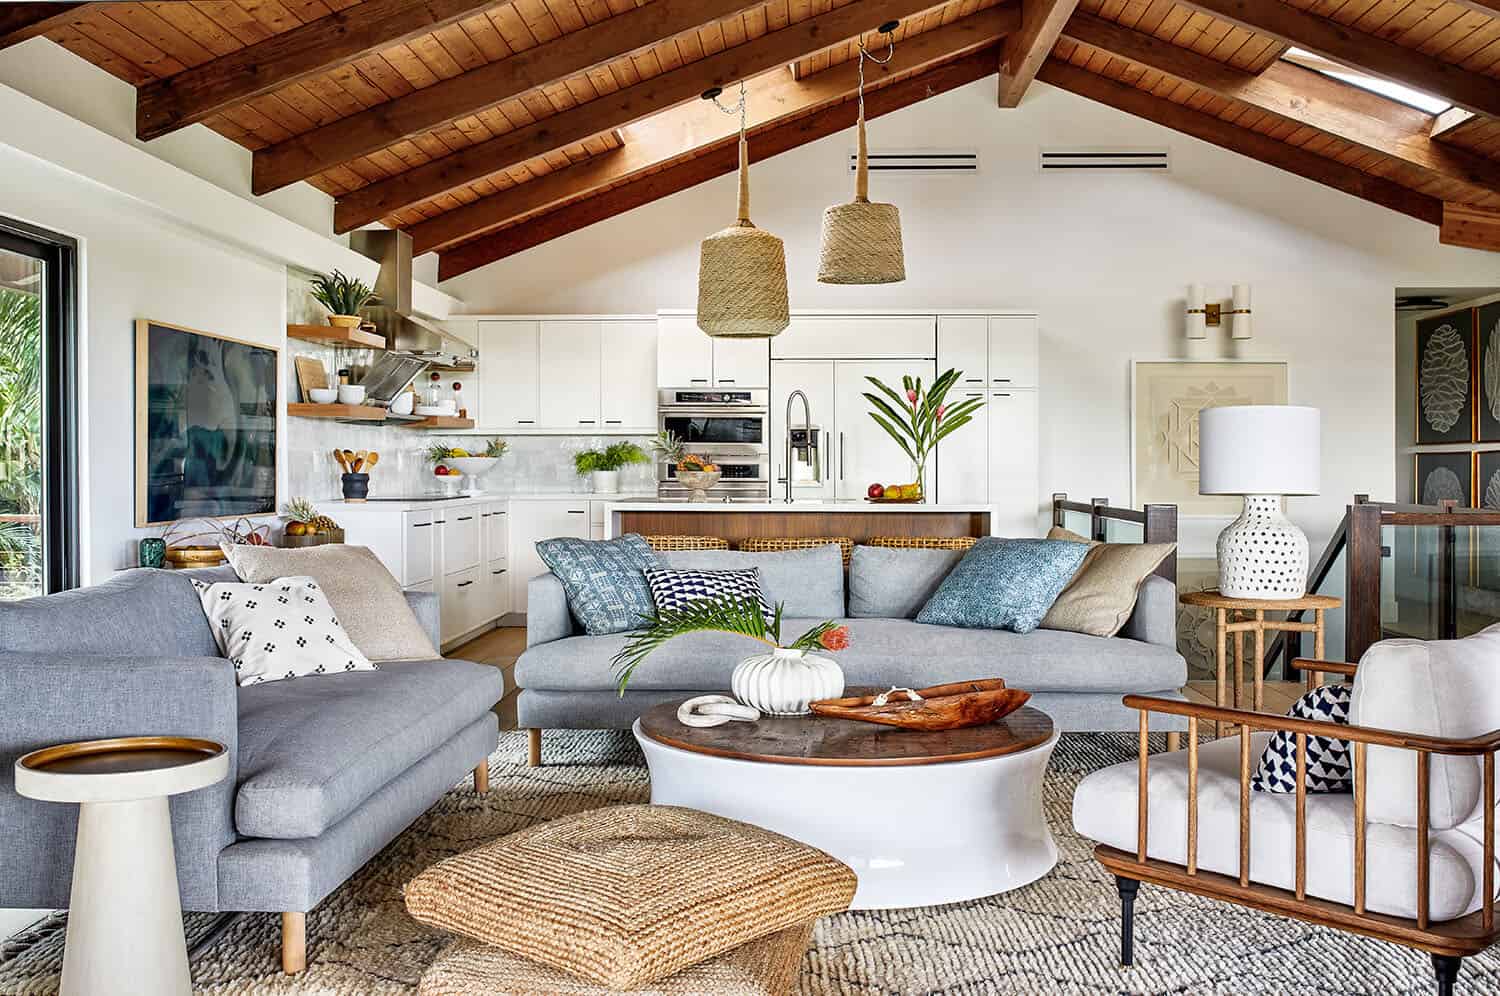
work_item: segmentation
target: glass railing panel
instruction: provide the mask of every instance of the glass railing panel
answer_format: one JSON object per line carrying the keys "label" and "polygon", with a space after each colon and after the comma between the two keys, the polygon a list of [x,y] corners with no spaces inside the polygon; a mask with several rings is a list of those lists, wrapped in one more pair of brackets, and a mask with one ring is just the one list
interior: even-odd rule
{"label": "glass railing panel", "polygon": [[1114,519],[1105,519],[1106,541],[1112,543],[1139,543],[1144,542],[1144,525],[1140,523]]}
{"label": "glass railing panel", "polygon": [[1091,517],[1089,513],[1073,511],[1065,511],[1063,515],[1063,527],[1079,535],[1087,537],[1091,535]]}
{"label": "glass railing panel", "polygon": [[[1444,638],[1445,598],[1450,600],[1455,636],[1463,637],[1500,621],[1500,526],[1419,526],[1387,526],[1382,529],[1383,542],[1392,553],[1382,564],[1382,637],[1407,637],[1428,640]],[[1451,584],[1445,594],[1445,560],[1451,558]],[[1452,542],[1446,549],[1442,541],[1443,529],[1451,529]]]}

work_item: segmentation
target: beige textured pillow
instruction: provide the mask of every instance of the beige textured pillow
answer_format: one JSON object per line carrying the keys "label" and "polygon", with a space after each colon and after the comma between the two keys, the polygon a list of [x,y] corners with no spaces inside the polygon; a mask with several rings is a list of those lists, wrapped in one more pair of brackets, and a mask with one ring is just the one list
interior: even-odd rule
{"label": "beige textured pillow", "polygon": [[1114,544],[1092,541],[1060,527],[1052,527],[1046,538],[1090,543],[1090,548],[1074,577],[1059,595],[1041,623],[1042,628],[1075,632],[1111,638],[1124,626],[1134,608],[1141,583],[1175,550],[1175,543],[1159,544]]}
{"label": "beige textured pillow", "polygon": [[[419,996],[574,996],[614,996],[620,991],[576,977],[553,967],[524,959],[503,949],[462,937],[443,951],[420,979]],[[788,996],[792,994],[804,953],[811,942],[812,922],[773,933],[652,983],[645,992],[652,996]]]}
{"label": "beige textured pillow", "polygon": [[372,661],[434,659],[441,656],[408,604],[398,582],[367,547],[340,544],[332,544],[316,547],[295,549],[242,545],[226,547],[229,563],[243,582],[264,583],[286,576],[310,576],[319,584],[353,643]]}
{"label": "beige textured pillow", "polygon": [[678,807],[631,805],[592,810],[519,831],[428,868],[404,887],[408,913],[424,923],[464,935],[615,990],[638,988],[750,942],[847,908],[857,883],[854,871],[821,851],[769,831],[713,815]]}

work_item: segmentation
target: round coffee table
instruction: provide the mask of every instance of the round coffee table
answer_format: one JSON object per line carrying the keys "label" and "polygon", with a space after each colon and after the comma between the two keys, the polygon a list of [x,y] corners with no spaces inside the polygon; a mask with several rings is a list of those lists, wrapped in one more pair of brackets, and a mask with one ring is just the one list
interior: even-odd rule
{"label": "round coffee table", "polygon": [[683,727],[676,719],[677,701],[653,707],[632,728],[650,767],[652,803],[698,809],[766,828],[819,848],[850,865],[860,878],[852,908],[897,908],[957,902],[1011,890],[1040,878],[1056,864],[1057,850],[1042,813],[1042,777],[1058,737],[1050,716],[1028,706],[991,725],[941,732],[914,732],[849,720],[813,717],[771,718],[704,729]]}
{"label": "round coffee table", "polygon": [[178,737],[131,737],[66,744],[31,752],[14,762],[15,788],[20,795],[46,801],[80,803],[61,987],[62,996],[144,993],[190,996],[192,988],[182,921],[167,797],[214,784],[227,775],[229,754],[223,745],[213,741]]}

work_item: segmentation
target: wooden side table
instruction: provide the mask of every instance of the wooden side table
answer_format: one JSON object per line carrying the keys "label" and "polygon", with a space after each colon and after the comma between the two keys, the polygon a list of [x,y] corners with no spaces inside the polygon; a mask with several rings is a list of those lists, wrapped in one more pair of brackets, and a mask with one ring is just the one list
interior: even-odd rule
{"label": "wooden side table", "polygon": [[16,792],[26,797],[47,801],[80,803],[67,932],[60,991],[63,996],[111,996],[138,993],[191,996],[192,986],[183,931],[168,797],[212,785],[228,775],[229,751],[215,741],[177,737],[131,737],[66,744],[34,751],[14,763]]}
{"label": "wooden side table", "polygon": [[[1333,596],[1307,594],[1295,599],[1248,599],[1227,597],[1212,589],[1204,591],[1183,593],[1180,597],[1182,604],[1210,608],[1215,614],[1216,648],[1216,704],[1221,707],[1231,705],[1227,675],[1228,637],[1233,636],[1234,677],[1232,695],[1232,707],[1243,708],[1244,665],[1245,661],[1244,633],[1253,633],[1253,711],[1263,711],[1264,699],[1263,677],[1266,632],[1310,632],[1314,634],[1314,657],[1321,660],[1325,652],[1325,611],[1341,607],[1342,600]],[[1301,610],[1314,612],[1314,622],[1296,622],[1266,618],[1266,612],[1291,612]],[[1221,737],[1223,724],[1215,722],[1215,735]]]}

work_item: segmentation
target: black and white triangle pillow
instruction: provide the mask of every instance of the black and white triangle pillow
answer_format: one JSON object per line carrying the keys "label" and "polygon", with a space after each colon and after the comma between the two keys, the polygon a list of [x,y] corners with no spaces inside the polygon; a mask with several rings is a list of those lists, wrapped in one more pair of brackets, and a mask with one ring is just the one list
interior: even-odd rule
{"label": "black and white triangle pillow", "polygon": [[680,609],[691,603],[731,596],[739,599],[754,598],[760,603],[767,625],[771,624],[774,618],[774,610],[764,596],[761,585],[759,568],[713,571],[658,568],[646,568],[644,573],[658,612]]}
{"label": "black and white triangle pillow", "polygon": [[286,577],[263,583],[225,582],[209,583],[193,580],[220,652],[234,663],[238,683],[242,686],[305,676],[379,669],[352,643],[318,584],[310,577]]}
{"label": "black and white triangle pillow", "polygon": [[[1352,791],[1352,749],[1348,741],[1322,736],[1309,736],[1307,740],[1306,788],[1309,793],[1339,793]],[[1253,790],[1277,793],[1294,793],[1296,789],[1296,734],[1289,732],[1278,732],[1272,737],[1262,754],[1252,781]],[[1348,725],[1352,687],[1346,683],[1322,686],[1301,696],[1287,714],[1292,717]]]}

